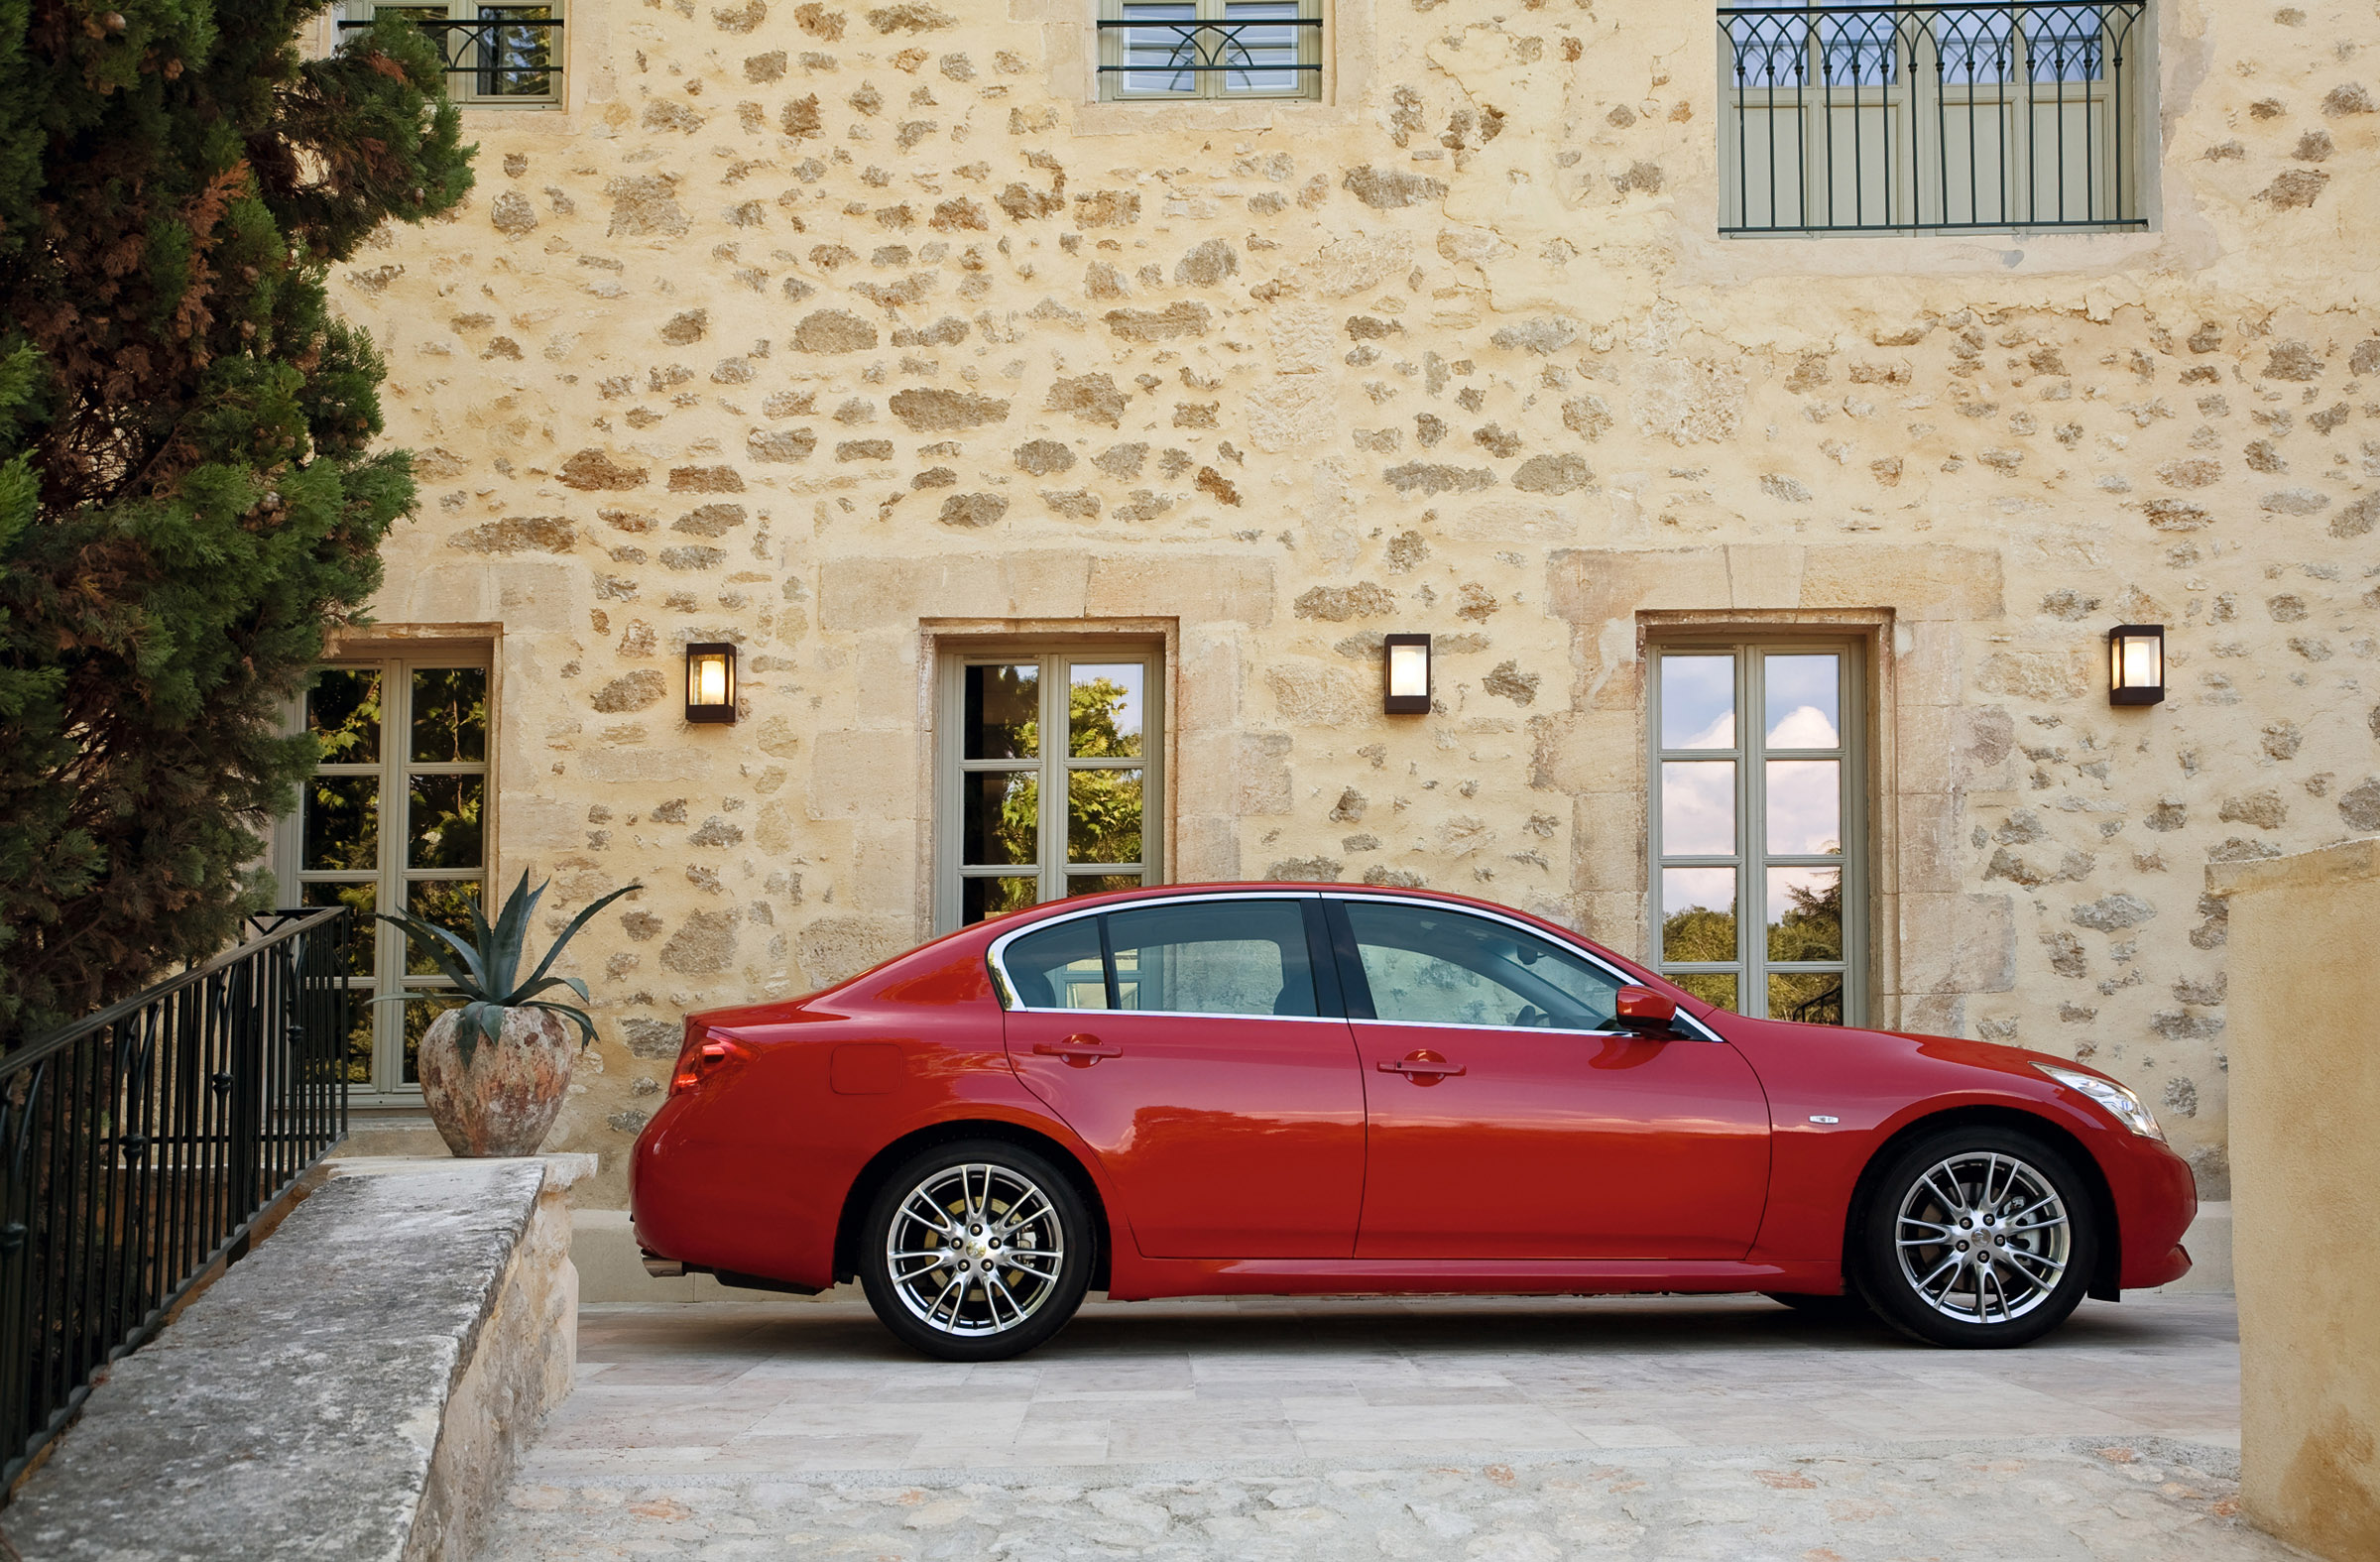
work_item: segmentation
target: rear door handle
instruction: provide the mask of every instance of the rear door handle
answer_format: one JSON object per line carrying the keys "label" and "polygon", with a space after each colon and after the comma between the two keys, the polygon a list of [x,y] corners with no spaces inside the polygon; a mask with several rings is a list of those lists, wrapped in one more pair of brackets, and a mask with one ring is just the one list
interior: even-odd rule
{"label": "rear door handle", "polygon": [[1037,1055],[1059,1057],[1072,1066],[1089,1067],[1101,1059],[1121,1056],[1121,1048],[1104,1044],[1094,1035],[1077,1033],[1056,1041],[1036,1042],[1032,1051]]}

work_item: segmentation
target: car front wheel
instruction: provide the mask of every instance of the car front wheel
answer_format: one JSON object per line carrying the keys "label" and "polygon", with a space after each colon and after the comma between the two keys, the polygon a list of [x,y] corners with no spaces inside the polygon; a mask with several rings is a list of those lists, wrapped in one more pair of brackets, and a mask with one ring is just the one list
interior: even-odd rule
{"label": "car front wheel", "polygon": [[1012,1357],[1043,1343],[1069,1320],[1087,1292],[1096,1239],[1086,1207],[1070,1180],[1044,1157],[1019,1146],[994,1141],[970,1141],[933,1147],[898,1167],[877,1193],[865,1228],[860,1265],[863,1287],[877,1316],[894,1335],[923,1354],[950,1361],[981,1362]]}
{"label": "car front wheel", "polygon": [[1940,1347],[1986,1348],[2025,1345],[2062,1323],[2082,1301],[2097,1258],[2099,1235],[2089,1188],[2065,1152],[2022,1131],[1988,1126],[1942,1131],[1909,1145],[1874,1183],[1866,1215],[1859,1276],[1862,1291],[1882,1319],[1905,1334]]}

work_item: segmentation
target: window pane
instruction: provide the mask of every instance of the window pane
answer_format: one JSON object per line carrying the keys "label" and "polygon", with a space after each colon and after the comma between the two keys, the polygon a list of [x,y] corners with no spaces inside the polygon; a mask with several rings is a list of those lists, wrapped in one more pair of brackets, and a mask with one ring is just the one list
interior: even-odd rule
{"label": "window pane", "polygon": [[1769,761],[1766,765],[1766,851],[1771,855],[1833,855],[1841,853],[1841,761]]}
{"label": "window pane", "polygon": [[[480,884],[477,880],[414,880],[407,884],[408,913],[453,932],[470,945],[474,940],[468,909],[479,901]],[[406,970],[409,975],[440,975],[437,964],[409,937],[407,941]]]}
{"label": "window pane", "polygon": [[419,763],[484,763],[486,758],[487,696],[488,673],[484,667],[418,668],[412,675],[413,708],[410,759]]}
{"label": "window pane", "polygon": [[1661,807],[1661,849],[1663,856],[1730,856],[1736,852],[1735,762],[1731,761],[1663,762]]}
{"label": "window pane", "polygon": [[[1197,60],[1198,30],[1188,26],[1153,26],[1120,29],[1120,63],[1130,67],[1121,77],[1123,91],[1133,93],[1189,93],[1196,90],[1195,76],[1189,67]],[[1132,22],[1189,24],[1195,18],[1195,7],[1187,3],[1127,3],[1121,7],[1122,19]]]}
{"label": "window pane", "polygon": [[1734,718],[1734,658],[1725,656],[1664,656],[1661,660],[1661,745],[1666,749],[1732,749],[1735,745]]}
{"label": "window pane", "polygon": [[307,906],[345,905],[351,908],[350,927],[342,962],[345,973],[350,976],[369,977],[374,973],[376,935],[379,924],[371,914],[376,907],[376,886],[371,883],[312,882],[300,886],[300,904]]}
{"label": "window pane", "polygon": [[1764,661],[1766,742],[1770,748],[1826,750],[1840,748],[1840,657],[1832,655],[1767,656]]}
{"label": "window pane", "polygon": [[484,777],[476,775],[415,775],[409,778],[410,804],[408,866],[415,868],[467,868],[481,866]]}
{"label": "window pane", "polygon": [[348,1027],[343,1054],[343,1069],[347,1083],[368,1088],[372,1086],[377,1019],[381,1006],[373,1004],[371,991],[359,988],[349,992]]}
{"label": "window pane", "polygon": [[1899,13],[1886,9],[1824,17],[1818,25],[1826,84],[1835,86],[1883,86],[1898,82]]}
{"label": "window pane", "polygon": [[307,871],[371,872],[378,869],[379,780],[368,776],[316,776],[303,784],[302,803],[303,819],[300,869]]}
{"label": "window pane", "polygon": [[1731,1012],[1737,1012],[1737,977],[1731,973],[1670,973],[1667,978],[1703,1001]]}
{"label": "window pane", "polygon": [[1029,865],[1038,862],[1038,776],[1027,772],[965,773],[962,777],[962,862],[968,866]]}
{"label": "window pane", "polygon": [[[1011,986],[1019,1002],[1027,1008],[1106,1009],[1105,978],[1096,917],[1086,916],[1025,934],[1009,945],[1002,959]],[[971,885],[979,883],[1000,884],[1012,881],[967,881]]]}
{"label": "window pane", "polygon": [[1614,1013],[1617,980],[1550,941],[1500,923],[1456,912],[1391,903],[1349,901],[1345,904],[1378,1020],[1403,1022],[1486,1024],[1590,1030],[1602,1028]]}
{"label": "window pane", "polygon": [[[1318,1014],[1301,905],[1295,901],[1250,901],[1153,907],[1114,913],[1107,918],[1123,1008],[1154,1012],[1312,1017]],[[1132,991],[1123,991],[1128,963],[1135,973]]]}
{"label": "window pane", "polygon": [[2008,11],[1948,11],[1936,13],[1930,20],[1934,46],[1938,50],[1942,83],[1949,85],[1972,85],[2004,82],[2010,77],[2013,53],[2011,45],[2012,30]]}
{"label": "window pane", "polygon": [[377,669],[331,668],[323,670],[306,696],[308,730],[319,740],[322,764],[366,764],[379,762],[381,728],[380,675]]}
{"label": "window pane", "polygon": [[2037,82],[2077,82],[2102,79],[2105,72],[2105,44],[2100,7],[2084,5],[2025,11],[2026,41],[2032,79]]}
{"label": "window pane", "polygon": [[967,878],[962,881],[962,918],[964,923],[970,924],[1035,904],[1038,899],[1038,877],[1034,875]]}
{"label": "window pane", "polygon": [[1070,668],[1069,705],[1069,755],[1078,758],[1139,758],[1142,754],[1145,668],[1141,663],[1076,664]]}
{"label": "window pane", "polygon": [[1039,670],[1035,663],[999,665],[971,665],[964,668],[963,758],[969,759],[1030,759],[1038,756]]}
{"label": "window pane", "polygon": [[[481,51],[477,91],[486,96],[542,96],[551,93],[551,29],[541,27],[511,26],[491,28]],[[480,11],[481,20],[513,22],[542,21],[552,16],[546,5],[482,5]]]}
{"label": "window pane", "polygon": [[1768,1018],[1812,1023],[1839,1025],[1844,1023],[1843,1007],[1844,974],[1837,972],[1772,973],[1769,977]]}
{"label": "window pane", "polygon": [[1297,0],[1229,0],[1224,9],[1226,22],[1238,24],[1278,24],[1243,26],[1223,49],[1223,62],[1234,67],[1223,74],[1226,92],[1287,93],[1300,89],[1300,73],[1293,68],[1297,62],[1299,29],[1291,24],[1298,14]]}
{"label": "window pane", "polygon": [[1731,962],[1738,958],[1735,915],[1736,870],[1729,868],[1670,868],[1661,871],[1662,960],[1666,962]]}
{"label": "window pane", "polygon": [[1137,770],[1075,770],[1068,773],[1068,814],[1067,861],[1074,863],[1133,863],[1140,860],[1142,851],[1142,773]]}
{"label": "window pane", "polygon": [[1066,894],[1070,897],[1102,894],[1137,888],[1144,883],[1140,874],[1075,874],[1068,877]]}
{"label": "window pane", "polygon": [[1768,869],[1766,892],[1766,934],[1769,960],[1778,963],[1830,961],[1843,959],[1842,902],[1842,870],[1833,868],[1787,868]]}

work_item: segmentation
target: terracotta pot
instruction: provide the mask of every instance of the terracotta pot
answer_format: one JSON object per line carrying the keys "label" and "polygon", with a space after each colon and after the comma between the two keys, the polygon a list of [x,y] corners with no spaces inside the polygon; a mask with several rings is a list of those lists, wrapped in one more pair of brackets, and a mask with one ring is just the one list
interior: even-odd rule
{"label": "terracotta pot", "polygon": [[434,1020],[419,1047],[418,1070],[428,1112],[454,1155],[461,1158],[535,1154],[558,1114],[571,1073],[575,1049],[562,1018],[541,1009],[507,1009],[498,1042],[478,1036],[467,1068],[457,1042],[460,1010],[450,1010]]}

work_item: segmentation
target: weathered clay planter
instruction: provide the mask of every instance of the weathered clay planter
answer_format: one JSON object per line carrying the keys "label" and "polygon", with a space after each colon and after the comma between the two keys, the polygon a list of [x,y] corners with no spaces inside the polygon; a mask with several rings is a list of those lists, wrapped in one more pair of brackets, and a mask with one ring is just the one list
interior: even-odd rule
{"label": "weathered clay planter", "polygon": [[460,1010],[447,1011],[432,1022],[419,1047],[418,1070],[428,1112],[453,1154],[461,1158],[535,1154],[559,1112],[571,1072],[575,1049],[561,1018],[543,1009],[508,1008],[497,1043],[479,1036],[466,1069],[457,1042]]}

